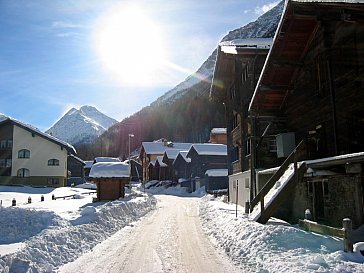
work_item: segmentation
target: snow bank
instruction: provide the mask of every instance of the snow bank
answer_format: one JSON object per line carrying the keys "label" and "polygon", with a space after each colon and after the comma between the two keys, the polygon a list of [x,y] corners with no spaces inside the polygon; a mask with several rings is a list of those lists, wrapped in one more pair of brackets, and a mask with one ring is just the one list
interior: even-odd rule
{"label": "snow bank", "polygon": [[328,236],[320,235],[307,232],[290,226],[280,225],[263,225],[253,221],[249,221],[248,217],[240,211],[235,219],[235,205],[223,203],[209,195],[201,199],[200,208],[200,216],[204,230],[209,236],[213,243],[222,249],[243,272],[298,272],[302,273],[307,272],[364,272],[364,257],[359,253],[346,253],[342,251],[343,245],[341,241]]}
{"label": "snow bank", "polygon": [[53,212],[42,211],[32,210],[27,210],[14,207],[0,207],[0,244],[7,244],[16,243],[22,241],[31,237],[39,233],[44,229],[52,225],[57,225],[57,218]]}
{"label": "snow bank", "polygon": [[[0,272],[15,272],[19,273],[26,272],[52,272],[60,266],[74,260],[84,253],[90,251],[93,247],[125,226],[141,217],[155,207],[156,201],[154,197],[146,195],[139,194],[130,198],[130,200],[120,200],[104,203],[95,203],[90,206],[86,206],[81,212],[79,218],[72,220],[68,220],[50,212],[30,212],[25,209],[20,209],[6,208],[9,212],[13,213],[12,219],[22,219],[21,214],[31,214],[25,219],[30,219],[32,214],[36,216],[34,223],[39,219],[45,218],[44,224],[34,224],[28,230],[27,221],[18,223],[24,228],[20,233],[25,232],[29,238],[25,241],[26,247],[18,252],[0,257]],[[0,227],[1,234],[4,234],[6,227]],[[6,241],[14,241],[11,235]],[[32,234],[41,230],[42,231],[33,237]]]}

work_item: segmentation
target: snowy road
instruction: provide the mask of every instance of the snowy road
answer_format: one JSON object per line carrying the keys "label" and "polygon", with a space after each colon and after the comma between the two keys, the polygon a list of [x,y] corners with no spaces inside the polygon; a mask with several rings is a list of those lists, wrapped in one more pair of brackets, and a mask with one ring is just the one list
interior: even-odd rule
{"label": "snowy road", "polygon": [[94,248],[92,252],[85,254],[75,261],[60,268],[59,272],[121,272],[125,273],[132,272],[238,272],[226,257],[222,256],[205,235],[202,229],[199,216],[198,202],[199,198],[187,197],[180,197],[165,195],[157,195],[158,202],[157,209],[139,221],[135,223],[133,227],[127,227],[118,232],[108,239]]}

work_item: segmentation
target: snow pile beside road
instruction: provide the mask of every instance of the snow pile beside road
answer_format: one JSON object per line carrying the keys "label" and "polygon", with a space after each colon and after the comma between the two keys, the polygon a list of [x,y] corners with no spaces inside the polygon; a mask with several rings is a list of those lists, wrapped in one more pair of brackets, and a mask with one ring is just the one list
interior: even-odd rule
{"label": "snow pile beside road", "polygon": [[259,272],[263,273],[282,272],[364,272],[364,257],[359,253],[346,253],[342,251],[344,244],[340,241],[328,236],[309,233],[293,227],[284,225],[274,225],[270,224],[264,225],[249,220],[247,215],[238,210],[238,218],[235,218],[235,205],[230,204],[226,204],[210,196],[207,196],[202,199],[200,206],[200,216],[204,230],[209,236],[213,243],[222,248],[235,264],[241,267],[244,272]]}
{"label": "snow pile beside road", "polygon": [[[128,200],[120,200],[104,203],[95,203],[90,206],[84,207],[77,219],[69,220],[62,218],[55,213],[38,211],[27,211],[26,209],[2,208],[8,210],[8,214],[1,214],[6,217],[0,223],[10,222],[14,219],[22,219],[21,214],[32,214],[35,216],[34,223],[41,219],[47,228],[42,230],[37,235],[30,237],[33,234],[27,230],[29,229],[34,232],[40,230],[43,226],[29,225],[29,221],[25,221],[22,230],[19,234],[28,234],[29,239],[25,241],[26,247],[20,251],[15,253],[0,257],[0,272],[51,272],[60,266],[74,260],[84,253],[90,251],[93,247],[133,221],[141,217],[155,207],[156,201],[154,197],[146,195],[139,194],[132,197]],[[15,241],[21,241],[23,238],[19,235],[18,240],[9,237],[8,240]],[[4,234],[6,227],[0,227],[1,234]]]}
{"label": "snow pile beside road", "polygon": [[27,210],[22,209],[13,207],[8,208],[0,207],[0,244],[9,244],[19,242],[37,234],[49,226],[57,224],[57,222],[54,218],[54,213],[45,211]]}

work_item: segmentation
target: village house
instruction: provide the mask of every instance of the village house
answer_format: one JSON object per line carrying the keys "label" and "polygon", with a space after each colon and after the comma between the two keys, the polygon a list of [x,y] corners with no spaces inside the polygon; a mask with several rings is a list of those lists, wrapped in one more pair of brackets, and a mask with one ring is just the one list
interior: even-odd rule
{"label": "village house", "polygon": [[216,144],[222,144],[227,145],[227,129],[225,128],[213,128],[210,133],[210,138],[209,143]]}
{"label": "village house", "polygon": [[201,144],[193,144],[189,150],[186,157],[191,159],[191,177],[194,178],[198,177],[203,178],[207,170],[212,169],[219,169],[226,168],[227,164],[227,150],[226,145],[218,144],[203,143]]}
{"label": "village house", "polygon": [[157,180],[162,181],[167,180],[168,172],[168,166],[167,164],[163,162],[163,156],[157,156],[154,166]]}
{"label": "village house", "polygon": [[[155,167],[155,163],[158,156],[163,156],[165,151],[169,149],[178,149],[182,151],[187,150],[191,147],[192,143],[175,143],[168,141],[164,139],[162,139],[152,142],[143,142],[139,156],[140,161],[142,166],[143,177],[143,181],[147,181],[152,180],[151,174],[153,169],[152,167]],[[158,175],[153,175],[154,179],[158,179]]]}
{"label": "village house", "polygon": [[85,183],[85,172],[84,168],[86,164],[83,160],[76,156],[72,154],[71,153],[68,157],[67,161],[68,171],[68,175],[67,186],[74,186],[80,184]]}
{"label": "village house", "polygon": [[[182,152],[184,152],[179,149],[168,149],[164,152],[162,161],[167,165],[167,174],[166,179],[169,180],[173,181],[177,181],[176,171],[174,167],[173,163],[176,159],[179,153]],[[187,154],[187,151],[183,151],[186,152]]]}
{"label": "village house", "polygon": [[97,197],[94,201],[109,201],[114,200],[125,197],[125,185],[129,184],[130,176],[130,166],[124,163],[115,161],[113,162],[107,161],[103,161],[98,163],[93,164],[89,175],[92,181],[96,184],[97,188]]}
{"label": "village house", "polygon": [[33,127],[12,118],[8,118],[0,122],[0,184],[15,184],[39,186],[44,186],[59,187],[66,186],[68,170],[67,163],[68,155],[76,154],[75,149],[71,145],[52,136],[44,133]]}
{"label": "village house", "polygon": [[[275,136],[271,127],[270,134],[265,134],[264,138],[258,139],[252,138],[251,134],[250,117],[248,113],[248,109],[250,101],[253,95],[255,86],[258,80],[266,58],[273,41],[271,38],[250,38],[223,42],[219,44],[218,49],[217,57],[210,94],[213,99],[224,104],[227,126],[228,167],[229,181],[229,200],[238,204],[243,205],[254,197],[254,191],[250,189],[255,177],[255,171],[251,172],[251,157],[252,159],[251,147],[259,141],[261,149],[259,151],[261,155],[259,158],[265,158],[264,167],[273,167],[279,165],[280,161],[276,156],[276,149]],[[263,123],[259,126],[264,130],[267,126],[268,122]]]}
{"label": "village house", "polygon": [[173,168],[174,168],[177,181],[190,179],[189,178],[191,177],[191,159],[186,157],[188,156],[187,155],[188,151],[180,151],[173,162]]}
{"label": "village house", "polygon": [[[364,72],[364,3],[332,1],[301,1],[287,0],[273,43],[246,113],[249,118],[246,133],[250,142],[246,149],[250,151],[250,167],[251,177],[250,186],[250,211],[254,211],[259,205],[260,211],[256,220],[264,224],[272,215],[294,222],[303,217],[306,209],[310,210],[314,220],[334,226],[340,226],[343,218],[350,217],[355,228],[364,222],[363,200],[364,124],[364,94],[363,90]],[[278,168],[268,170],[268,160],[263,151],[269,147],[274,152]],[[266,203],[267,194],[276,187],[281,187],[273,199]],[[282,180],[286,173],[292,174]],[[275,135],[275,143],[270,139]]]}
{"label": "village house", "polygon": [[219,191],[226,193],[228,189],[228,169],[210,169],[205,172],[204,180],[203,178],[203,184],[207,193],[215,193],[213,192]]}

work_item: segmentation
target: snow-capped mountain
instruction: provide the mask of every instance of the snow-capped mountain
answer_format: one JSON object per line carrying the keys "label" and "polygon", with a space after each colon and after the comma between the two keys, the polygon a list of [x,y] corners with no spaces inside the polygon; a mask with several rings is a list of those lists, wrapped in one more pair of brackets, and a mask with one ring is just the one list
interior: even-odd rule
{"label": "snow-capped mountain", "polygon": [[118,121],[109,117],[102,113],[92,106],[82,106],[79,110],[75,108],[70,109],[67,113],[50,128],[45,132],[52,135],[71,144],[84,143],[88,143],[92,141],[99,136],[104,132],[110,127]]}
{"label": "snow-capped mountain", "polygon": [[[279,4],[261,16],[255,21],[244,26],[229,32],[226,36],[222,38],[221,42],[244,38],[269,38],[273,37],[282,13],[284,2],[282,0]],[[211,81],[215,65],[217,50],[215,49],[212,53],[196,72],[189,76],[182,82],[172,89],[168,91],[151,104],[151,106],[157,106],[163,103],[168,103],[176,100],[188,92],[189,88],[203,81]],[[205,90],[207,93],[209,90]]]}
{"label": "snow-capped mountain", "polygon": [[0,114],[0,122],[6,119],[7,117],[7,116],[1,113]]}

